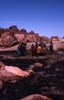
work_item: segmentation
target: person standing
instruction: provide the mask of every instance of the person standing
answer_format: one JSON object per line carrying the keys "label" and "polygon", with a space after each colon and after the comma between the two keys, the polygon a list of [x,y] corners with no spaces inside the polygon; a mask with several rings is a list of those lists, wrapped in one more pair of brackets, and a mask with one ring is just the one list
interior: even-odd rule
{"label": "person standing", "polygon": [[51,39],[50,44],[50,53],[53,54],[53,44]]}
{"label": "person standing", "polygon": [[39,44],[37,48],[37,55],[40,56],[42,52],[42,46]]}

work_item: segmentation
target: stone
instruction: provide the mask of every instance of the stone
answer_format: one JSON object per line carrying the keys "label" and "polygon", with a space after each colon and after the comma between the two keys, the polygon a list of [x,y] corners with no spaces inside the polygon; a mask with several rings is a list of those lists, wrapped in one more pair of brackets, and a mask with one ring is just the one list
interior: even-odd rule
{"label": "stone", "polygon": [[24,71],[17,67],[11,66],[5,66],[5,70],[8,72],[10,72],[15,75],[24,77],[29,75],[27,71]]}
{"label": "stone", "polygon": [[19,100],[53,100],[51,99],[46,96],[45,96],[38,94],[32,94],[34,95],[30,95],[22,99]]}
{"label": "stone", "polygon": [[35,68],[36,67],[38,67],[42,68],[43,66],[43,64],[38,62],[34,63]]}

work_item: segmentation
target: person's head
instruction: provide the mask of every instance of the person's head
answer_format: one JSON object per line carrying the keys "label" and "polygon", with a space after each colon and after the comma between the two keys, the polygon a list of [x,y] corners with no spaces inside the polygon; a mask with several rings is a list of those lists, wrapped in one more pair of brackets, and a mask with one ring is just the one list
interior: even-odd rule
{"label": "person's head", "polygon": [[31,45],[34,46],[34,44]]}
{"label": "person's head", "polygon": [[49,42],[52,43],[52,40]]}
{"label": "person's head", "polygon": [[36,46],[38,44],[36,41]]}

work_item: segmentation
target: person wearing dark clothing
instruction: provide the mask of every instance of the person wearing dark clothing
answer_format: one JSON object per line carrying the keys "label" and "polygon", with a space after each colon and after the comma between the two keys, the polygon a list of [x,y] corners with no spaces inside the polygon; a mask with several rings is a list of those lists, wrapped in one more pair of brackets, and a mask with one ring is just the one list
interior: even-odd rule
{"label": "person wearing dark clothing", "polygon": [[31,49],[32,56],[35,56],[36,54],[36,45],[32,44]]}
{"label": "person wearing dark clothing", "polygon": [[19,56],[21,55],[20,50],[20,43],[16,50],[16,55]]}
{"label": "person wearing dark clothing", "polygon": [[26,55],[26,44],[22,42],[20,46],[20,51],[21,55],[24,55],[22,56]]}
{"label": "person wearing dark clothing", "polygon": [[53,54],[53,44],[51,40],[50,43],[50,53]]}
{"label": "person wearing dark clothing", "polygon": [[22,42],[21,45],[20,43],[16,50],[16,53],[18,56],[23,55],[23,56],[26,55],[26,44]]}

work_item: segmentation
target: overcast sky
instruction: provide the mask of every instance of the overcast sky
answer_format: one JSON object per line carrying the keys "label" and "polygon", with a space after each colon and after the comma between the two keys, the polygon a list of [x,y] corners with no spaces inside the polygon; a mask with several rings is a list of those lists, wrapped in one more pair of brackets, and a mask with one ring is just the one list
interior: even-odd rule
{"label": "overcast sky", "polygon": [[18,25],[16,26],[20,29],[24,29],[22,28],[26,29],[27,32],[30,32],[31,30],[35,32],[36,33],[37,33],[41,36],[46,36],[50,37],[53,36],[59,36],[61,39],[64,35],[64,0],[0,0],[0,27],[4,28],[8,28],[13,25]]}

